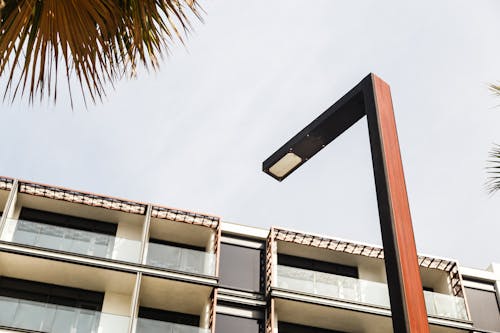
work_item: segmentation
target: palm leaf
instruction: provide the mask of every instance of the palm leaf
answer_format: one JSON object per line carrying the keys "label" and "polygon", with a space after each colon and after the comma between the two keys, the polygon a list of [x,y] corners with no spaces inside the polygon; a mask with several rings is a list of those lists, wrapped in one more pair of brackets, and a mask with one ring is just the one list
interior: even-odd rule
{"label": "palm leaf", "polygon": [[[500,145],[496,144],[490,149],[489,157],[487,169],[488,173],[488,178],[486,182],[486,188],[489,193],[492,194],[500,190]],[[500,96],[500,85],[490,84],[490,90],[495,94]]]}
{"label": "palm leaf", "polygon": [[500,85],[496,85],[492,84],[491,86],[490,84],[490,90],[495,94],[499,96],[500,96]]}
{"label": "palm leaf", "polygon": [[489,175],[488,179],[486,183],[486,188],[488,192],[492,194],[499,190],[500,190],[500,145],[495,144],[490,151],[487,169]]}
{"label": "palm leaf", "polygon": [[72,85],[75,78],[85,102],[87,95],[94,103],[104,97],[106,87],[125,75],[135,75],[138,64],[156,70],[159,66],[159,60],[167,53],[170,42],[176,39],[182,41],[190,27],[188,16],[193,14],[200,19],[197,2],[190,0],[0,0],[0,76],[6,77],[4,98],[11,96],[12,101],[18,96],[27,95],[31,103],[37,98],[57,98],[58,76],[62,65],[72,102]]}

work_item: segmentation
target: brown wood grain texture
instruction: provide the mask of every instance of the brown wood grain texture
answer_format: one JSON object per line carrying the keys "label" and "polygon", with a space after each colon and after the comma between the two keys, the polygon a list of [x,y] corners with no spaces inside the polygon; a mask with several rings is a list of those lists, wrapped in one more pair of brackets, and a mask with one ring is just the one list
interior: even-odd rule
{"label": "brown wood grain texture", "polygon": [[219,277],[220,266],[220,262],[221,242],[221,236],[222,238],[221,231],[221,225],[219,224],[217,229],[216,230],[216,236],[214,241],[215,259],[216,257],[215,266],[216,264],[215,271],[215,276]]}
{"label": "brown wood grain texture", "polygon": [[403,286],[403,291],[406,302],[408,327],[412,333],[429,333],[429,327],[417,256],[416,246],[412,224],[398,139],[389,85],[373,74],[373,82],[378,122],[382,146],[382,151],[385,168],[390,207],[390,212],[393,222],[397,249],[399,256]]}

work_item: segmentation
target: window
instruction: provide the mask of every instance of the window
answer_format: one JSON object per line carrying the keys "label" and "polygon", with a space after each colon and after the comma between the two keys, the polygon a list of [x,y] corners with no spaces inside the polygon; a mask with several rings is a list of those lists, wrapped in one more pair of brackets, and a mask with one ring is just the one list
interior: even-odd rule
{"label": "window", "polygon": [[278,329],[279,333],[341,333],[343,332],[323,329],[315,327],[306,326],[294,324],[283,322],[279,322],[278,325]]}
{"label": "window", "polygon": [[173,247],[189,249],[202,252],[206,251],[204,247],[186,244],[173,242],[154,238],[150,238],[149,241],[150,243],[159,244],[165,245]]}
{"label": "window", "polygon": [[473,323],[476,328],[487,330],[496,331],[500,331],[500,311],[493,285],[490,285],[492,291],[485,290],[466,287],[465,290]]}
{"label": "window", "polygon": [[263,271],[264,261],[263,252],[264,244],[257,242],[223,237],[223,243],[221,244],[220,261],[220,284],[224,287],[228,287],[248,291],[258,292],[262,291],[264,276]]}
{"label": "window", "polygon": [[[188,314],[169,311],[151,308],[144,307],[140,307],[138,317],[147,320],[139,320],[139,327],[146,328],[148,327],[159,326],[158,322],[162,322],[166,323],[183,325],[194,326],[199,326],[200,317],[195,315]],[[145,330],[146,332],[149,330]]]}
{"label": "window", "polygon": [[216,333],[257,333],[261,332],[261,326],[260,320],[252,318],[247,318],[235,316],[224,314],[217,314],[216,319]]}
{"label": "window", "polygon": [[19,220],[26,220],[56,226],[88,231],[114,236],[116,234],[117,226],[116,224],[99,221],[78,217],[60,214],[23,207],[21,210]]}
{"label": "window", "polygon": [[19,220],[15,222],[15,231],[12,237],[12,241],[17,243],[51,249],[100,257],[111,258],[114,245],[115,236],[117,229],[117,225],[115,224],[38,210],[23,207],[21,211]]}
{"label": "window", "polygon": [[206,253],[204,247],[177,243],[169,241],[150,238],[148,246],[147,264],[153,266],[161,268],[170,269],[198,274],[213,275],[215,274],[214,254]]}
{"label": "window", "polygon": [[100,311],[101,310],[104,297],[103,293],[81,289],[60,286],[56,285],[11,278],[7,277],[0,277],[0,296],[7,298],[18,299],[60,305],[77,308]]}
{"label": "window", "polygon": [[263,310],[257,308],[225,302],[219,302],[217,308],[217,312],[215,326],[215,333],[264,333],[264,317]]}
{"label": "window", "polygon": [[338,264],[329,262],[325,262],[312,259],[280,254],[278,256],[278,264],[286,266],[300,268],[315,271],[338,275],[350,277],[354,278],[358,278],[359,276],[357,267]]}
{"label": "window", "polygon": [[103,293],[49,284],[16,279],[5,277],[0,277],[0,326],[40,332],[97,332],[104,295]]}

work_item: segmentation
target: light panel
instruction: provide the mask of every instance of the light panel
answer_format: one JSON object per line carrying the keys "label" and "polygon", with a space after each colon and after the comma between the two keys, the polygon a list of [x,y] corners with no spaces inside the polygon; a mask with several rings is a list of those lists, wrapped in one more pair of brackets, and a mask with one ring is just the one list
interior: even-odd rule
{"label": "light panel", "polygon": [[279,160],[274,165],[269,168],[269,172],[270,172],[277,177],[282,177],[289,173],[295,167],[302,162],[302,158],[295,154],[291,152],[289,152]]}

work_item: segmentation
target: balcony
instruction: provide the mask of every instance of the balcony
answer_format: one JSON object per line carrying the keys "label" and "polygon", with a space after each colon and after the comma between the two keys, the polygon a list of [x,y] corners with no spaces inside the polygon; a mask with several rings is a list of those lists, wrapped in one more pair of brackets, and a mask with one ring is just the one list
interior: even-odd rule
{"label": "balcony", "polygon": [[148,247],[147,264],[156,267],[163,268],[204,275],[215,275],[215,254],[191,249],[162,244],[154,243],[149,242]]}
{"label": "balcony", "polygon": [[111,314],[85,309],[45,303],[0,296],[0,326],[12,328],[54,333],[98,333],[109,332],[124,333],[128,332],[129,319],[128,317]]}
{"label": "balcony", "polygon": [[424,296],[428,315],[433,316],[443,317],[462,320],[468,320],[468,317],[464,298],[438,293],[428,291],[424,291]]}
{"label": "balcony", "polygon": [[278,279],[277,287],[284,289],[292,290],[317,295],[335,298],[378,306],[386,307],[390,307],[387,285],[380,283],[352,278],[343,276],[325,273],[287,266],[278,265]]}
{"label": "balcony", "polygon": [[[373,306],[388,308],[390,307],[388,289],[386,284],[337,275],[281,265],[278,265],[278,272],[277,287],[283,289],[291,290],[300,292],[339,299],[351,302],[361,303]],[[464,298],[426,291],[424,292],[428,315],[461,320],[467,320],[467,315]]]}
{"label": "balcony", "polygon": [[12,219],[8,219],[1,240],[27,245],[85,255],[137,263],[139,262],[140,242],[110,235],[88,231],[24,220]]}
{"label": "balcony", "polygon": [[156,320],[142,318],[138,318],[137,323],[136,329],[136,333],[208,333],[211,331],[208,329],[201,328],[199,327],[186,325],[168,322]]}

